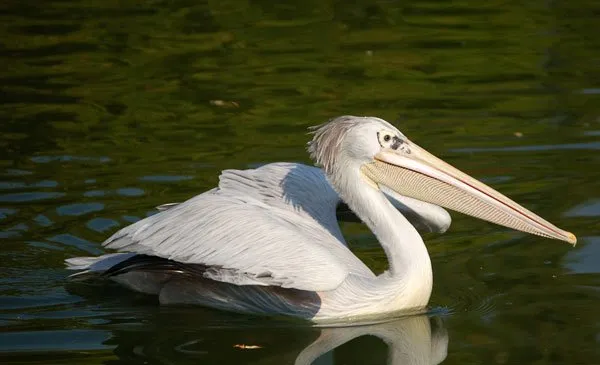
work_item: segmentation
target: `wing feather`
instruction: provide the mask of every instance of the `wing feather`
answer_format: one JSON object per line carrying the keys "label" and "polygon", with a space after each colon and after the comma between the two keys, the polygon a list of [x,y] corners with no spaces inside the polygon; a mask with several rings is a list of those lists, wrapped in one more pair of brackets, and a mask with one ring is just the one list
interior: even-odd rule
{"label": "wing feather", "polygon": [[[229,282],[271,285],[313,291],[327,291],[335,288],[343,282],[349,273],[372,276],[372,272],[348,250],[331,229],[322,224],[324,219],[335,221],[335,208],[338,195],[327,190],[321,198],[321,209],[315,213],[311,199],[319,199],[319,185],[308,199],[301,196],[291,196],[290,187],[285,187],[285,177],[268,176],[269,166],[261,172],[257,170],[229,170],[223,173],[219,187],[140,221],[117,232],[104,243],[107,248],[156,256],[185,263],[200,264],[224,269],[229,275],[212,275],[212,279]],[[279,173],[294,171],[300,173],[296,168],[297,164],[276,164],[281,168]],[[323,200],[332,196],[335,200],[324,205]],[[242,276],[249,280],[239,280]]]}

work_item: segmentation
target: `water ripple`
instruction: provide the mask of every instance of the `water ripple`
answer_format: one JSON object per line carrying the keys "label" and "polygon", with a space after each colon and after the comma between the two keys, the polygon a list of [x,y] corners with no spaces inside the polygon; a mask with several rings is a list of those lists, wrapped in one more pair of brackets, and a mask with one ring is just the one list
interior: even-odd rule
{"label": "water ripple", "polygon": [[106,163],[111,161],[111,158],[104,156],[99,157],[83,156],[78,156],[65,155],[61,156],[35,156],[30,158],[30,160],[36,163],[64,162],[95,162]]}
{"label": "water ripple", "polygon": [[88,191],[83,194],[86,197],[101,197],[106,195],[106,192],[102,190],[90,190],[92,191]]}
{"label": "water ripple", "polygon": [[136,216],[126,215],[125,215],[121,217],[122,220],[129,223],[134,223],[140,220],[141,218]]}
{"label": "water ripple", "polygon": [[27,202],[59,198],[65,196],[65,193],[53,192],[25,192],[21,193],[17,193],[0,195],[0,202],[10,202],[14,203],[19,202]]}
{"label": "water ripple", "polygon": [[17,169],[6,169],[3,175],[8,176],[24,176],[33,174],[33,172],[25,170]]}
{"label": "water ripple", "polygon": [[104,209],[104,204],[95,202],[93,203],[77,203],[66,205],[60,206],[56,208],[57,213],[62,216],[78,216],[86,214],[97,211],[100,211]]}
{"label": "water ripple", "polygon": [[567,211],[564,215],[567,217],[595,217],[600,216],[600,199],[591,200],[583,203]]}
{"label": "water ripple", "polygon": [[0,182],[0,189],[5,190],[17,189],[32,188],[52,188],[58,186],[58,182],[50,180],[43,180],[32,184],[28,184],[21,182]]}
{"label": "water ripple", "polygon": [[600,88],[585,88],[587,89],[582,89],[581,92],[582,94],[591,95],[600,94]]}
{"label": "water ripple", "polygon": [[59,243],[79,249],[85,251],[90,254],[95,255],[99,255],[103,253],[103,251],[99,249],[97,244],[92,243],[76,236],[69,234],[60,234],[47,239],[50,241]]}
{"label": "water ripple", "polygon": [[46,242],[30,241],[28,241],[27,244],[32,247],[47,249],[54,251],[64,251],[64,248],[59,246],[50,244]]}
{"label": "water ripple", "polygon": [[42,351],[64,351],[67,343],[69,349],[81,351],[86,350],[95,350],[111,348],[115,346],[104,345],[105,341],[111,337],[111,331],[72,329],[66,330],[29,331],[17,332],[0,333],[0,352],[7,353],[5,352]]}
{"label": "water ripple", "polygon": [[588,273],[600,273],[600,266],[598,260],[600,257],[600,236],[593,237],[585,237],[578,239],[583,244],[576,250],[571,251],[567,254],[565,266],[570,270],[577,274]]}
{"label": "water ripple", "polygon": [[140,177],[139,180],[147,182],[176,182],[180,181],[189,180],[193,178],[192,176],[180,175],[151,175],[147,176]]}
{"label": "water ripple", "polygon": [[2,232],[0,232],[0,237],[7,238],[12,237],[16,237],[21,235],[21,232],[25,232],[29,230],[29,226],[26,226],[28,225],[24,223],[20,223],[13,226],[11,227]]}
{"label": "water ripple", "polygon": [[95,218],[87,222],[86,226],[94,231],[102,233],[107,231],[114,227],[119,226],[118,222],[112,219],[104,218]]}
{"label": "water ripple", "polygon": [[0,220],[2,220],[8,217],[9,216],[14,214],[18,212],[18,210],[9,208],[0,208]]}
{"label": "water ripple", "polygon": [[471,148],[462,148],[450,149],[451,152],[464,153],[489,152],[523,152],[544,151],[567,150],[600,150],[600,142],[590,142],[586,143],[577,143],[553,145],[532,145],[524,146],[502,147],[493,147]]}
{"label": "water ripple", "polygon": [[127,196],[134,197],[141,196],[145,194],[145,192],[143,189],[135,188],[121,188],[117,190],[117,194],[123,196]]}
{"label": "water ripple", "polygon": [[52,225],[53,223],[49,218],[44,215],[40,214],[34,218],[34,221],[41,226],[46,227],[48,227]]}

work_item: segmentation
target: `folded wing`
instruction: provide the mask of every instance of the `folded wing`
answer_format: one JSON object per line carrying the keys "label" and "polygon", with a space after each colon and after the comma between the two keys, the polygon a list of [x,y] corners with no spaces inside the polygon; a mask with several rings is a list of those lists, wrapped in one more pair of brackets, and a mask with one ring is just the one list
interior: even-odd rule
{"label": "folded wing", "polygon": [[213,268],[206,271],[206,276],[212,279],[242,285],[271,285],[313,291],[325,291],[333,289],[340,285],[350,273],[372,277],[372,272],[341,243],[334,233],[320,222],[325,219],[335,222],[335,201],[331,205],[330,212],[312,212],[297,196],[285,193],[291,189],[284,186],[285,179],[273,179],[274,186],[269,186],[269,179],[262,173],[259,179],[252,176],[252,170],[238,171],[229,169],[221,175],[219,187],[140,221],[117,232],[104,243],[107,248],[125,252],[132,252],[160,257],[184,263],[201,264]]}

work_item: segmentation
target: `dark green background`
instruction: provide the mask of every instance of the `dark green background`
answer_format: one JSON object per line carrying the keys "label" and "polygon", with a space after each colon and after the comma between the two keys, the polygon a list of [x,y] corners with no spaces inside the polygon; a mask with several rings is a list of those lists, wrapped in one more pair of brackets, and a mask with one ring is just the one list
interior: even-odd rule
{"label": "dark green background", "polygon": [[[305,151],[306,128],[341,114],[376,115],[392,122],[417,143],[580,237],[578,247],[530,236],[455,214],[452,229],[442,236],[426,236],[436,275],[431,307],[443,317],[450,341],[445,364],[600,364],[600,183],[600,3],[594,0],[474,1],[220,1],[2,0],[0,12],[0,358],[12,363],[98,364],[265,363],[293,363],[290,349],[300,349],[319,335],[317,330],[288,326],[281,330],[259,320],[200,309],[161,308],[151,299],[113,288],[71,288],[65,285],[64,258],[103,253],[99,243],[113,231],[152,212],[155,205],[185,199],[214,186],[223,168],[247,168],[274,161],[310,162]],[[370,337],[338,349],[332,358],[338,363],[384,363],[386,346]],[[361,225],[345,225],[344,232],[360,257],[380,272],[387,264],[375,238]],[[232,352],[231,347],[241,339],[263,338],[270,352]],[[203,338],[203,350],[193,354],[178,351],[180,344]]]}

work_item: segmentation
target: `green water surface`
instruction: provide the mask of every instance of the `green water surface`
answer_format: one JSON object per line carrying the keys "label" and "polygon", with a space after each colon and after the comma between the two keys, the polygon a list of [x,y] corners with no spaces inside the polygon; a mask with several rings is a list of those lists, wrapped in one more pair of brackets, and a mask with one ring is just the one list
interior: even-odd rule
{"label": "green water surface", "polygon": [[[291,364],[315,360],[315,364],[550,364],[600,364],[600,2],[594,0],[470,1],[264,1],[3,0],[0,11],[0,362],[19,364]],[[430,315],[356,329],[320,329],[301,324],[229,314],[201,308],[160,307],[155,299],[110,286],[67,286],[64,258],[106,253],[99,244],[114,231],[151,213],[158,204],[183,200],[215,186],[221,169],[250,168],[274,161],[308,162],[306,128],[342,114],[375,115],[394,123],[415,142],[579,237],[577,247],[513,231],[454,213],[452,226],[446,234],[425,236],[435,272]],[[344,224],[343,229],[355,253],[378,273],[386,268],[386,259],[374,236],[362,224]]]}

